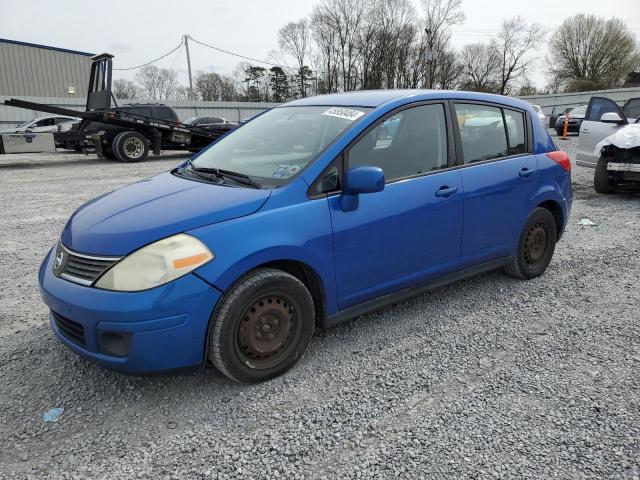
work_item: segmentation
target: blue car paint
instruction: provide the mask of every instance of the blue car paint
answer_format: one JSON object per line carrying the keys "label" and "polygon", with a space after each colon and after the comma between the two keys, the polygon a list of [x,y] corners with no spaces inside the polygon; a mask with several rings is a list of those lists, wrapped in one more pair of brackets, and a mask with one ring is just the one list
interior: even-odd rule
{"label": "blue car paint", "polygon": [[[531,121],[533,154],[445,171],[387,185],[382,192],[360,195],[357,211],[345,212],[340,208],[338,195],[309,199],[308,188],[331,163],[367,127],[396,108],[414,102],[443,99],[491,102],[524,110],[535,120],[535,111],[525,102],[507,97],[467,92],[382,90],[306,98],[286,104],[374,107],[285,186],[271,191],[219,186],[190,181],[165,173],[112,192],[86,204],[71,217],[62,234],[62,242],[71,250],[97,255],[125,255],[145,245],[175,233],[186,232],[207,244],[217,258],[186,276],[162,286],[138,293],[109,292],[68,282],[53,275],[49,253],[40,271],[40,284],[44,301],[55,311],[85,325],[88,337],[86,348],[70,342],[53,327],[59,339],[75,351],[104,366],[125,371],[147,372],[200,364],[205,360],[205,341],[207,324],[221,295],[243,274],[258,266],[277,261],[295,261],[308,267],[322,286],[324,314],[329,317],[367,300],[491,259],[506,257],[514,252],[523,223],[536,206],[551,200],[561,208],[561,232],[565,227],[572,200],[570,176],[544,153],[558,150],[540,122]],[[122,358],[100,354],[97,337],[105,329],[134,332],[130,356]],[[458,188],[456,194],[446,198],[435,197],[434,192],[444,184]],[[536,172],[521,183],[513,172],[526,168]],[[489,223],[496,235],[485,234]]]}
{"label": "blue car paint", "polygon": [[[162,286],[141,292],[117,292],[82,286],[54,276],[52,266],[54,255],[50,252],[45,259],[39,272],[41,294],[46,304],[58,314],[82,324],[84,328],[86,343],[82,346],[68,340],[57,328],[52,320],[51,325],[58,338],[71,349],[87,359],[106,367],[132,373],[142,373],[201,365],[205,346],[202,340],[205,336],[212,309],[222,293],[192,273]],[[114,332],[133,332],[130,353],[125,358],[100,353],[100,334],[107,331]]]}
{"label": "blue car paint", "polygon": [[97,253],[107,256],[118,256],[125,255],[156,240],[200,226],[249,215],[259,209],[270,195],[270,191],[230,187],[185,180],[167,172],[121,188],[89,202],[77,210],[64,228],[61,238],[63,244],[80,253]]}

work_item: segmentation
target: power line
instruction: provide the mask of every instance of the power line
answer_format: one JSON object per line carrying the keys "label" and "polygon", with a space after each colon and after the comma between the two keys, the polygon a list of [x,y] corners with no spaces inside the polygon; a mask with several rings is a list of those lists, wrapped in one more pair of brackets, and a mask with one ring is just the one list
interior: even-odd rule
{"label": "power line", "polygon": [[149,65],[158,61],[168,56],[183,46],[183,40],[181,40],[180,44],[170,51],[159,57],[153,60],[143,64],[137,66],[126,68],[113,68],[113,70],[121,71],[132,70],[140,68]]}
{"label": "power line", "polygon": [[169,68],[172,69],[180,56],[182,52],[182,48],[184,47],[184,43],[179,46],[179,49],[171,64]]}
{"label": "power line", "polygon": [[239,54],[223,49],[213,46],[195,39],[190,36],[188,37],[194,42],[202,45],[220,52],[228,54],[236,57],[255,62],[273,66],[282,67],[282,66],[275,63],[270,62],[257,59]]}

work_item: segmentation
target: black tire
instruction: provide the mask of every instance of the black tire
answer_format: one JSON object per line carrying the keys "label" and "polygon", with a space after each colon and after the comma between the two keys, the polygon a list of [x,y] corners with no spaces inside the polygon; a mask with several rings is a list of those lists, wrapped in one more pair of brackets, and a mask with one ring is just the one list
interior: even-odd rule
{"label": "black tire", "polygon": [[563,135],[563,130],[560,130],[556,129],[556,134],[558,137],[562,137]]}
{"label": "black tire", "polygon": [[305,285],[295,277],[280,270],[268,268],[251,272],[234,284],[222,298],[212,317],[209,328],[208,355],[209,359],[219,371],[232,380],[245,383],[255,383],[275,377],[289,370],[301,357],[308,345],[313,333],[315,321],[315,312],[313,300]]}
{"label": "black tire", "polygon": [[538,207],[534,210],[525,224],[520,236],[516,255],[505,265],[506,273],[516,278],[528,280],[539,276],[546,270],[553,256],[557,239],[557,226],[554,216],[548,209]]}
{"label": "black tire", "polygon": [[110,146],[103,147],[102,154],[106,159],[112,160],[116,160],[116,156],[113,150]]}
{"label": "black tire", "polygon": [[134,131],[125,131],[117,134],[112,143],[112,149],[116,159],[121,161],[130,163],[143,161],[147,157],[149,150],[149,141],[141,134]]}
{"label": "black tire", "polygon": [[594,176],[594,188],[597,193],[604,194],[608,194],[614,192],[614,186],[607,169],[607,163],[602,156],[598,160],[596,166]]}

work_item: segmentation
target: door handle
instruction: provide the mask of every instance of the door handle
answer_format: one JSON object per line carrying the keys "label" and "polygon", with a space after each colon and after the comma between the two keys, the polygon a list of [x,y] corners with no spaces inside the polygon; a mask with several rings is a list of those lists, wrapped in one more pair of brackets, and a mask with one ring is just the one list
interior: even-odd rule
{"label": "door handle", "polygon": [[534,174],[536,170],[532,170],[527,168],[523,168],[519,173],[519,176],[523,178],[527,178]]}
{"label": "door handle", "polygon": [[436,196],[441,197],[447,197],[457,192],[459,187],[455,187],[441,186],[435,193]]}
{"label": "door handle", "polygon": [[591,131],[587,128],[582,128],[582,133],[588,133]]}

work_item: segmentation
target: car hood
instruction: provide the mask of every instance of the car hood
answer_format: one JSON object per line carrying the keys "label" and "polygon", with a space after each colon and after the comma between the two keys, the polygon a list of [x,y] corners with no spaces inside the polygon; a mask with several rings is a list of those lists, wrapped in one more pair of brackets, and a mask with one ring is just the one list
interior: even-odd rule
{"label": "car hood", "polygon": [[108,256],[119,256],[128,254],[145,245],[168,236],[206,225],[245,216],[256,212],[270,196],[270,190],[243,188],[198,182],[181,178],[167,172],[124,187],[89,201],[77,210],[68,221],[61,236],[62,242],[67,248],[80,253]]}

